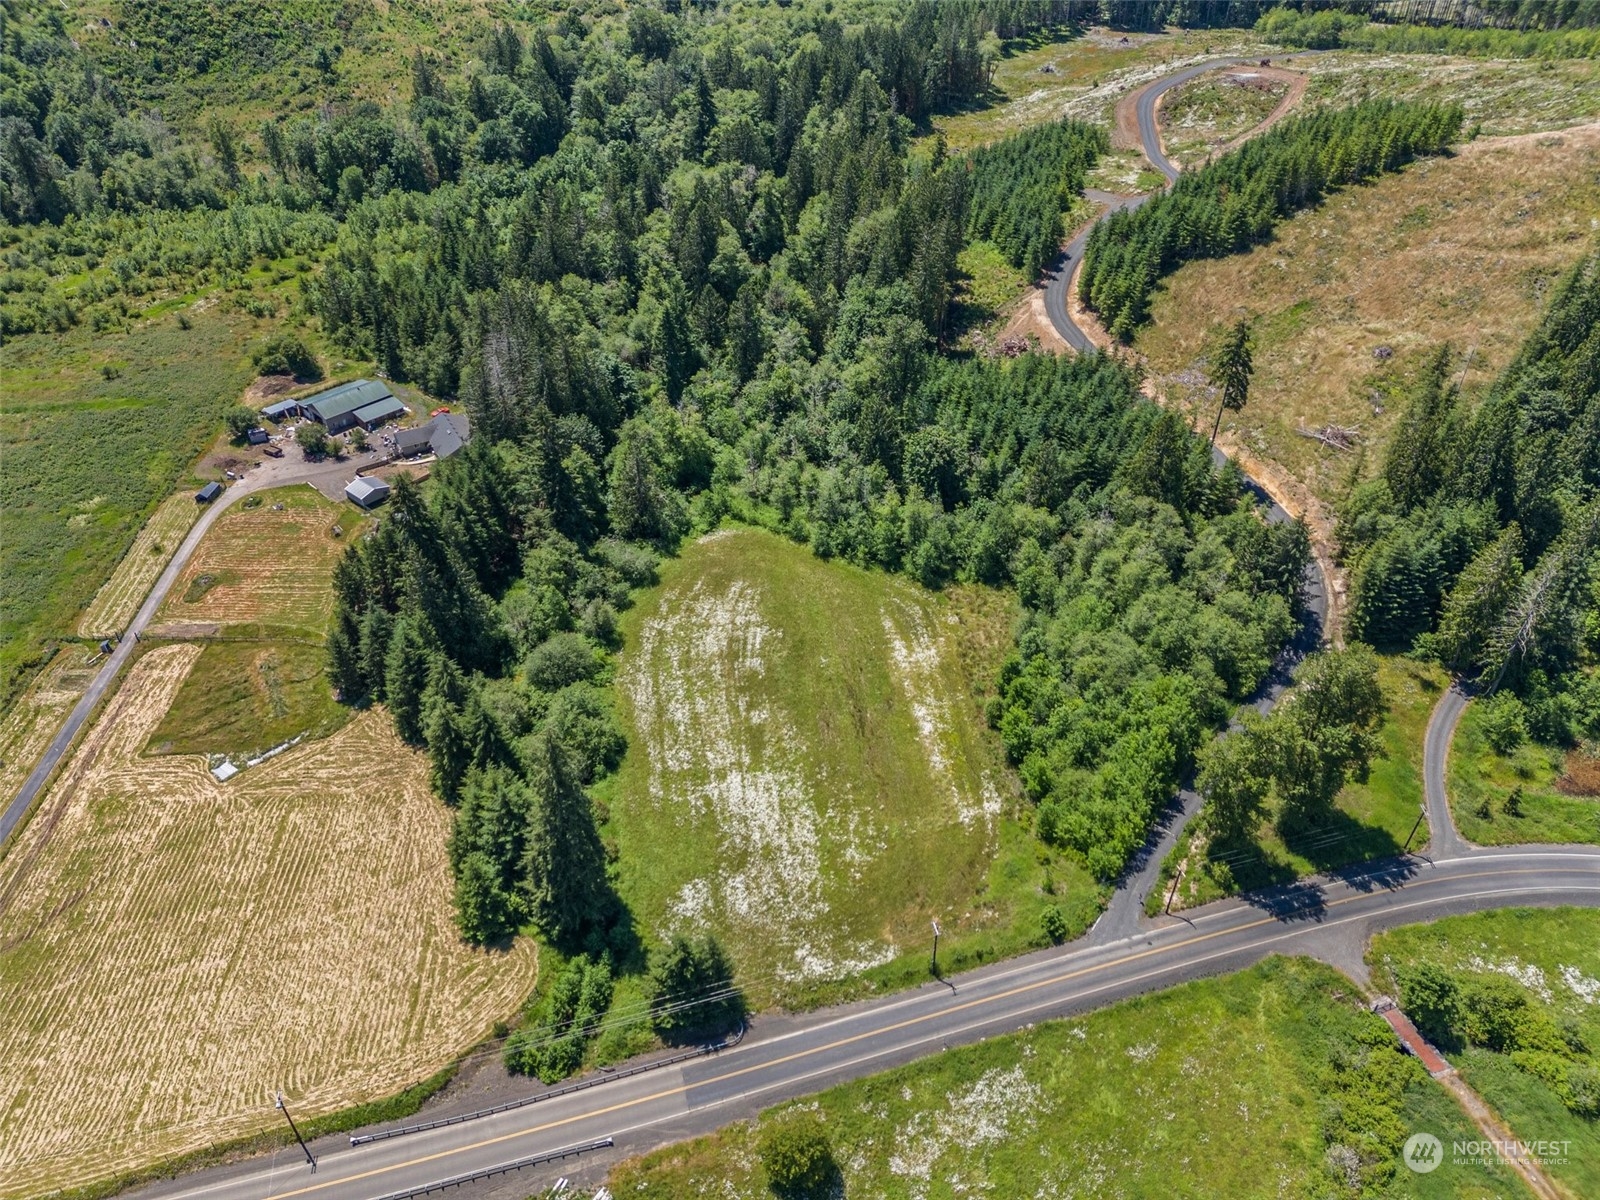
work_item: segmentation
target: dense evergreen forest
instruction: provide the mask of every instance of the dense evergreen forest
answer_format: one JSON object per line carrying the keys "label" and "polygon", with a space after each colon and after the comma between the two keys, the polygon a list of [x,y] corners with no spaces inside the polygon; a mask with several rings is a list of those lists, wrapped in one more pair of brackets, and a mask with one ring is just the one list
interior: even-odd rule
{"label": "dense evergreen forest", "polygon": [[1204,168],[1184,172],[1170,190],[1136,209],[1117,213],[1094,229],[1086,246],[1079,287],[1085,303],[1098,313],[1113,336],[1127,338],[1145,319],[1157,280],[1189,260],[1237,253],[1269,237],[1278,220],[1318,203],[1327,192],[1403,166],[1419,154],[1440,154],[1458,134],[1463,113],[1458,106],[1371,100],[1347,109],[1318,111],[1285,122]]}
{"label": "dense evergreen forest", "polygon": [[1061,215],[1081,192],[1088,169],[1110,146],[1108,136],[1099,128],[1074,122],[1044,125],[975,151],[972,157],[975,186],[970,206],[969,235],[993,242],[1013,265],[1034,278],[1058,254],[1064,233]]}
{"label": "dense evergreen forest", "polygon": [[[734,515],[806,540],[818,554],[908,573],[930,587],[958,580],[1018,586],[1029,616],[991,715],[1039,808],[1039,835],[1080,853],[1103,880],[1115,877],[1210,728],[1255,687],[1294,627],[1307,548],[1300,528],[1266,526],[1231,473],[1215,474],[1204,444],[1138,396],[1136,376],[1110,359],[961,361],[940,354],[959,248],[970,234],[987,233],[1025,263],[1057,244],[1061,210],[1106,142],[1102,133],[1074,124],[1046,127],[966,158],[912,142],[913,123],[900,79],[933,75],[880,47],[940,44],[916,33],[928,14],[911,9],[898,27],[811,30],[783,53],[630,20],[628,54],[596,47],[565,58],[550,37],[523,42],[500,30],[495,75],[451,80],[420,58],[413,71],[412,122],[476,130],[464,182],[367,198],[352,207],[311,300],[327,327],[403,376],[464,401],[479,433],[472,452],[441,466],[427,497],[400,487],[387,521],[342,567],[329,667],[343,696],[386,701],[404,737],[428,748],[439,793],[458,806],[452,848],[464,934],[492,941],[528,921],[558,947],[598,951],[621,920],[584,784],[615,767],[623,745],[603,690],[619,610],[683,536]],[[507,138],[507,160],[479,164],[485,132],[515,127],[518,105],[551,89],[570,98],[570,122],[547,142]],[[289,159],[284,186],[313,187],[318,173]]]}
{"label": "dense evergreen forest", "polygon": [[1600,533],[1600,253],[1590,253],[1556,285],[1541,323],[1483,401],[1469,411],[1460,402],[1449,348],[1437,350],[1415,387],[1377,477],[1351,491],[1338,523],[1342,554],[1351,571],[1351,631],[1380,647],[1419,648],[1459,671],[1520,696],[1529,734],[1555,745],[1600,738],[1600,676],[1573,669],[1600,656],[1600,581],[1595,570]]}
{"label": "dense evergreen forest", "polygon": [[[771,6],[742,25],[713,5],[571,8],[542,26],[483,25],[460,55],[417,49],[395,73],[395,101],[327,104],[245,130],[213,121],[175,134],[151,102],[179,79],[265,62],[337,91],[356,6],[295,5],[299,42],[260,37],[265,17],[241,4],[123,6],[112,64],[76,49],[54,7],[29,3],[0,15],[0,213],[6,218],[5,335],[116,321],[127,296],[221,284],[241,307],[258,302],[237,277],[250,264],[295,253],[308,259],[293,314],[389,376],[465,405],[477,436],[421,490],[401,481],[375,529],[339,566],[327,669],[344,701],[386,703],[401,737],[428,752],[435,788],[455,812],[449,847],[463,936],[493,943],[528,925],[561,951],[583,955],[550,1001],[575,1038],[609,1002],[609,977],[589,970],[630,937],[588,785],[617,768],[626,747],[609,698],[618,614],[685,537],[730,518],[765,525],[833,556],[939,587],[961,580],[1015,588],[1025,612],[989,714],[1032,802],[1037,834],[1114,880],[1212,731],[1257,687],[1297,625],[1308,548],[1303,528],[1265,524],[1233,469],[1214,470],[1205,442],[1141,397],[1133,370],[1111,358],[987,360],[952,353],[949,316],[962,245],[981,236],[1030,272],[1055,251],[1064,210],[1107,143],[1103,131],[1064,121],[962,156],[925,137],[927,117],[983,98],[1001,41],[1076,19],[1250,25],[1272,5],[1234,0],[1145,5],[979,0],[877,5],[865,1],[845,17],[817,5]],[[1543,350],[1532,345],[1487,410],[1522,429],[1492,495],[1465,497],[1454,466],[1478,425],[1454,413],[1444,364],[1378,483],[1360,492],[1345,526],[1363,636],[1401,643],[1430,632],[1462,663],[1486,652],[1452,634],[1454,613],[1488,611],[1452,581],[1510,572],[1539,612],[1588,534],[1575,500],[1593,485],[1595,347],[1570,332],[1594,327],[1593,267],[1560,293]],[[1120,334],[1139,320],[1155,277],[1188,255],[1238,250],[1326,189],[1435,150],[1457,130],[1454,109],[1373,103],[1288,124],[1097,234],[1084,288]],[[655,994],[681,997],[728,974],[715,946],[668,947]],[[1500,658],[1529,689],[1566,654],[1538,615]],[[523,1069],[559,1073],[576,1047],[520,1047]],[[1416,541],[1438,543],[1434,575],[1406,583]]]}

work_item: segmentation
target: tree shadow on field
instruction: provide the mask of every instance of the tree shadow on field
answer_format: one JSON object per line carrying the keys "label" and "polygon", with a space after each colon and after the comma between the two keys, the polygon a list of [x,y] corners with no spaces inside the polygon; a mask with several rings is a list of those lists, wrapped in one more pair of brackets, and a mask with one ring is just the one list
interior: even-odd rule
{"label": "tree shadow on field", "polygon": [[648,952],[639,933],[634,914],[616,891],[608,886],[602,916],[587,932],[582,950],[596,960],[606,953],[610,954],[617,975],[643,975],[648,969]]}
{"label": "tree shadow on field", "polygon": [[1315,822],[1280,822],[1279,831],[1287,849],[1309,862],[1317,872],[1328,872],[1352,863],[1361,863],[1396,857],[1401,853],[1401,847],[1390,832],[1382,827],[1363,823],[1342,810],[1334,809],[1318,816]]}
{"label": "tree shadow on field", "polygon": [[830,1149],[825,1160],[815,1166],[816,1175],[813,1179],[790,1186],[769,1185],[769,1193],[778,1200],[847,1200],[846,1182],[842,1172]]}

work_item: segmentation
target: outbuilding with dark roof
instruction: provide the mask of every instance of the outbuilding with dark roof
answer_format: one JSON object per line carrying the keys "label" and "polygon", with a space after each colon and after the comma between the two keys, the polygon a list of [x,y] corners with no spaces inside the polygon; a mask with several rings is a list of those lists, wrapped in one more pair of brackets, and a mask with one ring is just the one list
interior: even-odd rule
{"label": "outbuilding with dark roof", "polygon": [[220,483],[213,481],[206,484],[195,494],[196,503],[210,503],[222,495],[225,487]]}

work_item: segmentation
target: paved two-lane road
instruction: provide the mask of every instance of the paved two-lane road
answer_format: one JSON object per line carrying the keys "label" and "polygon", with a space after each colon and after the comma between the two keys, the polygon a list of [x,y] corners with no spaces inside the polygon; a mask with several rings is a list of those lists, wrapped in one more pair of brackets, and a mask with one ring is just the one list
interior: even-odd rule
{"label": "paved two-lane road", "polygon": [[538,1168],[477,1188],[472,1195],[525,1195],[559,1175],[595,1177],[618,1158],[710,1131],[776,1102],[960,1045],[1203,976],[1238,970],[1274,953],[1310,955],[1350,967],[1373,930],[1511,904],[1600,906],[1600,848],[1542,848],[1471,852],[1450,860],[1405,859],[1243,900],[1220,903],[1111,945],[1064,947],[979,971],[882,1000],[794,1017],[760,1018],[742,1044],[717,1056],[604,1084],[588,1091],[443,1129],[352,1148],[340,1137],[313,1144],[321,1165],[314,1176],[292,1146],[273,1155],[141,1189],[150,1200],[369,1199],[591,1139],[614,1138],[616,1147],[577,1164]]}

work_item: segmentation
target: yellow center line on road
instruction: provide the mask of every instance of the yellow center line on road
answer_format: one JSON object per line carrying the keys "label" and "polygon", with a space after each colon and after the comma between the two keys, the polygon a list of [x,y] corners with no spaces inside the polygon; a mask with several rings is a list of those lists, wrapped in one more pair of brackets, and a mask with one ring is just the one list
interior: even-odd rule
{"label": "yellow center line on road", "polygon": [[[355,1174],[275,1194],[270,1200],[287,1200],[443,1159],[681,1095],[695,1088],[707,1087],[928,1022],[1162,953],[1178,950],[1224,936],[1279,923],[1278,917],[1266,917],[1259,920],[1210,932],[1166,945],[1153,947],[1106,962],[1094,964],[903,1020],[770,1060],[745,1066],[694,1083],[680,1085],[602,1108]],[[1452,883],[1474,878],[1546,874],[1549,868],[1476,872],[1418,881],[1410,887],[1423,888],[1431,882]],[[1327,902],[1323,907],[1330,908],[1370,898],[1366,892]]]}

